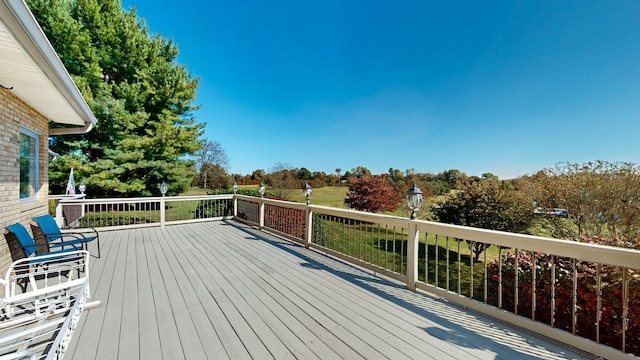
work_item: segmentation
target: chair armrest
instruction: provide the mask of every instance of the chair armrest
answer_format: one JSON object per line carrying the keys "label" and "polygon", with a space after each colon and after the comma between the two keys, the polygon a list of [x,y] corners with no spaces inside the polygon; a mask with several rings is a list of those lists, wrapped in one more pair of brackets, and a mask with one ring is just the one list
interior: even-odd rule
{"label": "chair armrest", "polygon": [[78,244],[79,243],[61,242],[53,242],[48,244],[50,248],[60,248],[64,249],[65,246],[69,246],[76,250],[82,250],[82,248],[77,246]]}

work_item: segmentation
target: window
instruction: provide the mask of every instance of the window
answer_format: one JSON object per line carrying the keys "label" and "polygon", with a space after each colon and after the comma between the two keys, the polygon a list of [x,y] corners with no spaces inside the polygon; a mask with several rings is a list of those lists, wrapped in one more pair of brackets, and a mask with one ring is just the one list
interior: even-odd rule
{"label": "window", "polygon": [[38,189],[38,138],[36,134],[25,129],[20,129],[19,151],[20,169],[20,200],[32,200],[37,197]]}

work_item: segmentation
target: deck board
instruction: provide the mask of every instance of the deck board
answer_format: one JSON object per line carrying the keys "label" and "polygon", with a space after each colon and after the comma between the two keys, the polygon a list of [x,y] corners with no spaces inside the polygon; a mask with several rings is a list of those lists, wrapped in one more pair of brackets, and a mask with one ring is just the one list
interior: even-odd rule
{"label": "deck board", "polygon": [[101,232],[102,258],[92,260],[90,277],[94,300],[101,300],[101,306],[84,313],[67,354],[72,359],[104,358],[109,359],[268,359],[377,359],[382,358],[403,359],[587,359],[584,355],[484,317],[461,309],[425,293],[409,291],[401,284],[249,227],[233,222],[205,222],[194,224]]}

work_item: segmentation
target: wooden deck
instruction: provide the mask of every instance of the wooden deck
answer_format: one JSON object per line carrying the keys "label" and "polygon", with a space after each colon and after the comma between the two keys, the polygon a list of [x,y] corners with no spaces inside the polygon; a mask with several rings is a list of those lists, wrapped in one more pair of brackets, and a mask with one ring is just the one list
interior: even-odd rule
{"label": "wooden deck", "polygon": [[470,313],[427,294],[408,291],[404,286],[298,245],[234,222],[208,222],[196,224],[114,231],[101,233],[102,259],[92,258],[90,277],[94,299],[102,302],[101,306],[84,313],[66,357],[76,359],[291,359],[295,358],[318,359],[586,359],[584,355],[474,313]]}

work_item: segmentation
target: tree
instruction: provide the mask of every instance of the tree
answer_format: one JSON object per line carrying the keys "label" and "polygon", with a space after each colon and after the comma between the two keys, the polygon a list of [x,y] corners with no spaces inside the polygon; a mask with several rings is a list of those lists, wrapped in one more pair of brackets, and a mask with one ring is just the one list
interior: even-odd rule
{"label": "tree", "polygon": [[300,187],[300,183],[295,172],[290,164],[286,163],[277,162],[270,170],[267,181],[266,181],[270,188],[269,190],[273,193],[275,197],[283,199],[289,199],[290,195],[292,189],[296,189]]}
{"label": "tree", "polygon": [[369,169],[363,166],[357,166],[357,167],[352,169],[351,171],[351,175],[357,177],[362,177],[371,175],[371,173]]}
{"label": "tree", "polygon": [[252,183],[254,183],[256,184],[262,181],[265,176],[265,171],[261,169],[257,169],[252,172],[251,179]]}
{"label": "tree", "polygon": [[386,174],[377,176],[369,175],[351,178],[348,185],[347,199],[345,199],[345,203],[352,208],[363,211],[373,212],[386,211],[395,211],[400,204],[401,198],[399,194],[395,191],[394,187],[387,182]]}
{"label": "tree", "polygon": [[612,163],[604,161],[596,161],[582,164],[568,163],[557,164],[554,168],[545,169],[523,180],[523,187],[529,196],[544,213],[551,212],[543,210],[561,209],[565,211],[574,229],[564,226],[566,219],[556,216],[546,216],[546,221],[554,230],[553,236],[569,238],[600,236],[631,238],[640,235],[640,168],[631,163]]}
{"label": "tree", "polygon": [[390,182],[404,182],[404,178],[405,178],[403,174],[399,169],[389,168],[388,172],[389,174],[388,180],[390,180]]}
{"label": "tree", "polygon": [[207,187],[207,179],[211,169],[214,175],[218,177],[221,175],[221,169],[226,177],[226,168],[228,165],[228,158],[225,151],[219,142],[215,141],[206,141],[200,149],[195,152],[196,160],[196,165],[199,172],[200,182],[205,190]]}
{"label": "tree", "polygon": [[307,168],[303,167],[304,168],[299,169],[297,173],[297,175],[298,179],[303,180],[309,180],[312,178],[312,174],[311,173]]}
{"label": "tree", "polygon": [[[49,148],[65,157],[77,156],[85,170],[82,180],[96,193],[100,191],[100,195],[134,196],[159,194],[158,184],[165,180],[169,186],[169,193],[177,193],[187,189],[195,173],[195,162],[184,158],[200,148],[198,137],[202,134],[203,124],[197,124],[193,116],[195,93],[198,81],[189,74],[185,66],[175,63],[179,51],[173,42],[159,35],[149,35],[147,26],[135,16],[135,10],[123,11],[118,0],[28,0],[29,6],[98,120],[94,129],[86,135],[54,137]],[[52,182],[57,182],[56,174],[69,173],[64,167],[65,161],[51,163]]]}
{"label": "tree", "polygon": [[[533,221],[533,206],[526,196],[520,192],[512,190],[506,190],[499,180],[474,178],[463,181],[460,191],[456,193],[433,211],[440,222],[517,233],[525,231]],[[474,242],[468,242],[469,247],[477,259],[489,244]]]}
{"label": "tree", "polygon": [[450,188],[455,189],[459,188],[459,187],[462,182],[466,177],[466,174],[463,173],[456,169],[452,169],[443,172],[439,175],[440,179],[448,183]]}
{"label": "tree", "polygon": [[208,167],[207,170],[207,174],[204,178],[209,179],[209,184],[210,188],[215,189],[226,189],[230,187],[230,178],[225,169],[220,165],[216,164]]}

